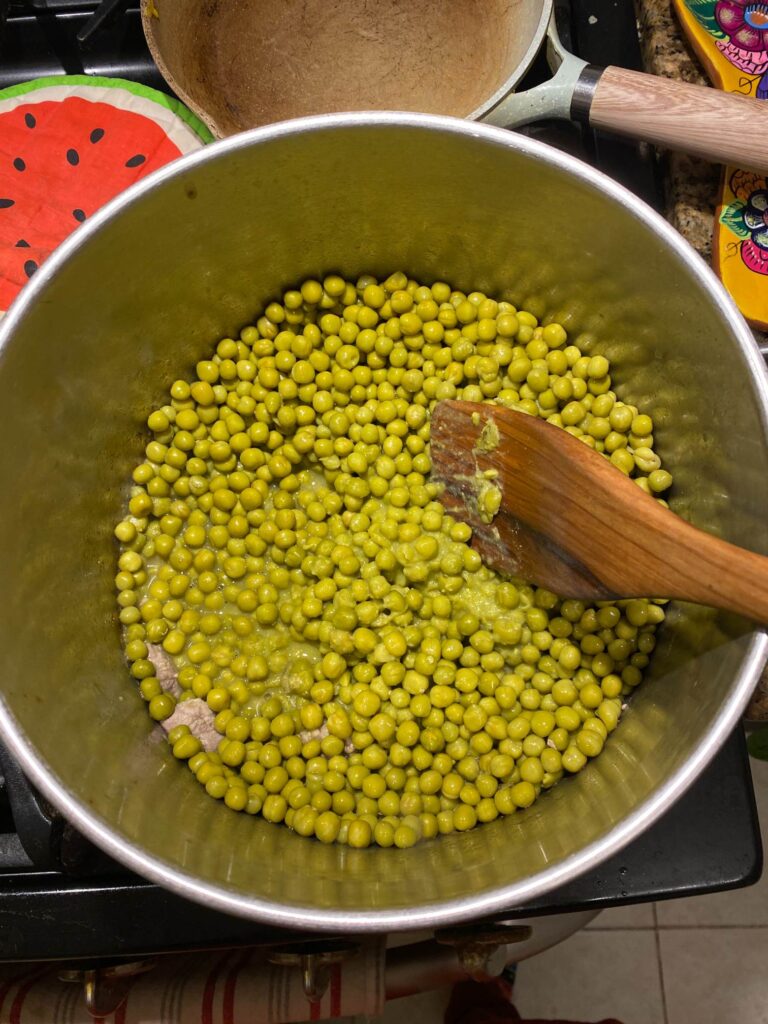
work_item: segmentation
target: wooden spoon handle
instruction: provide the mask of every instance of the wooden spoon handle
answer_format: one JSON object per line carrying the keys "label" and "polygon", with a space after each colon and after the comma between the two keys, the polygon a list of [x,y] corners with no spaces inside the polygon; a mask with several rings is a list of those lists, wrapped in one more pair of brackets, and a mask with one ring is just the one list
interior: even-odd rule
{"label": "wooden spoon handle", "polygon": [[655,547],[652,557],[662,575],[667,577],[666,595],[740,613],[750,619],[768,625],[768,558],[746,550],[719,539],[692,526],[676,516],[663,515],[665,531],[653,528]]}
{"label": "wooden spoon handle", "polygon": [[579,116],[587,114],[590,125],[719,162],[764,171],[768,170],[768,103],[759,103],[748,97],[614,67],[606,67],[597,78],[589,101],[582,100]]}
{"label": "wooden spoon handle", "polygon": [[[558,461],[552,465],[555,477],[567,481],[565,488],[574,503],[578,498],[582,502],[580,522],[600,510],[600,530],[590,530],[588,536],[571,535],[567,543],[565,533],[557,538],[565,549],[586,554],[585,564],[617,595],[624,593],[629,578],[637,588],[633,592],[651,597],[686,600],[736,612],[768,626],[768,558],[720,539],[692,525],[645,493],[639,493],[635,482],[621,475],[606,459],[598,458],[579,443],[564,445],[564,438],[559,438]],[[611,558],[606,559],[600,549],[612,535],[614,540]],[[568,532],[569,510],[555,530]],[[534,429],[541,433],[547,424],[535,422]]]}
{"label": "wooden spoon handle", "polygon": [[[594,458],[593,453],[569,442],[567,450],[561,440],[557,470],[567,482],[570,495],[583,496],[581,513],[600,510],[600,524],[605,531],[591,531],[582,544],[577,536],[572,536],[564,548],[574,551],[584,550],[587,565],[617,594],[624,593],[628,578],[640,589],[633,591],[653,597],[686,600],[736,612],[768,626],[768,558],[720,539],[690,524],[647,494],[637,492],[637,484],[620,474],[607,460]],[[613,558],[601,558],[600,547],[613,534]],[[569,513],[562,516],[563,525],[568,522]],[[569,526],[555,528],[567,531]]]}

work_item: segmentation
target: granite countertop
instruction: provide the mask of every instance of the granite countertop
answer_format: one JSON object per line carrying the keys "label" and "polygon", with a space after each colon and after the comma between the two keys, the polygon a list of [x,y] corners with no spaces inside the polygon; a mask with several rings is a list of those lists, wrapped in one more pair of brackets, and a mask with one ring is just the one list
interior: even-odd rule
{"label": "granite countertop", "polygon": [[[666,216],[673,225],[707,261],[711,262],[714,215],[721,175],[721,167],[699,158],[664,151],[660,156],[664,166]],[[696,84],[709,85],[707,77],[683,34],[669,0],[635,0],[643,58],[646,69],[651,73]],[[744,716],[750,720],[768,721],[768,672],[767,668]],[[768,339],[764,333],[755,331],[757,343],[765,343]]]}
{"label": "granite countertop", "polygon": [[[668,152],[661,155],[666,167],[666,195],[668,219],[707,261],[711,261],[714,214],[721,174],[720,166],[695,157]],[[684,36],[669,0],[638,0],[636,5],[644,63],[650,73],[695,84],[710,85],[707,77]]]}

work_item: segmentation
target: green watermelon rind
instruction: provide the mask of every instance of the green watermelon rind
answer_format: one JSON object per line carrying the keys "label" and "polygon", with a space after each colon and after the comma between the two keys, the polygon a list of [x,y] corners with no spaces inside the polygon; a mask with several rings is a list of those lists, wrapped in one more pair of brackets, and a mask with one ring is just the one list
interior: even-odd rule
{"label": "green watermelon rind", "polygon": [[[214,141],[214,137],[208,128],[180,101],[152,88],[124,79],[84,75],[42,77],[0,90],[0,114],[17,106],[18,102],[5,102],[24,96],[30,103],[63,100],[71,96],[78,96],[92,102],[99,102],[89,92],[104,89],[114,90],[113,95],[104,99],[116,107],[148,118],[158,125],[183,154],[198,148],[201,143],[206,144]],[[169,111],[176,123],[158,116],[157,106]],[[120,94],[128,92],[132,98],[130,103]],[[146,102],[137,105],[136,97]]]}

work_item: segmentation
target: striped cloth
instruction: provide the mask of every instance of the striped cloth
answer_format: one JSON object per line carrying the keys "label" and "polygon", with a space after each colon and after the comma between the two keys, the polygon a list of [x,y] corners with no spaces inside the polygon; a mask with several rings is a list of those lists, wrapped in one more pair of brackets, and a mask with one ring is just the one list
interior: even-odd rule
{"label": "striped cloth", "polygon": [[269,965],[264,959],[264,951],[257,948],[229,950],[225,952],[163,956],[154,969],[126,980],[127,995],[115,1011],[104,1017],[92,1017],[85,1006],[82,985],[60,981],[58,968],[49,964],[0,965],[0,1024],[105,1024],[288,1024],[357,1015],[379,1015],[384,1007],[384,942],[370,939],[364,943],[360,954],[330,969],[330,983],[322,999],[311,1003],[303,993],[300,970]]}

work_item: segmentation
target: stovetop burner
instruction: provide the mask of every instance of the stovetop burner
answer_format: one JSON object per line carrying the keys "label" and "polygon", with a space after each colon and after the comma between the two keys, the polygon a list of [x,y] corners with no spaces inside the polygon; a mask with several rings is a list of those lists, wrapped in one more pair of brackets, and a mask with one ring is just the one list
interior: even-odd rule
{"label": "stovetop burner", "polygon": [[[127,957],[185,949],[279,942],[291,933],[218,913],[184,900],[126,871],[84,840],[32,790],[11,758],[0,750],[0,961],[47,959],[90,961],[105,957]],[[704,774],[664,817],[622,853],[552,894],[497,916],[496,920],[587,909],[733,888],[757,881],[762,865],[760,839],[743,735],[740,730],[733,735]],[[136,0],[0,0],[0,90],[38,77],[66,74],[123,77],[170,92],[147,53]],[[555,0],[558,28],[565,47],[591,63],[642,67],[633,5],[609,0]],[[662,199],[654,153],[646,147],[569,124],[547,122],[528,127],[527,133],[586,159],[659,209]],[[550,74],[542,54],[526,77],[522,87],[537,84]]]}

